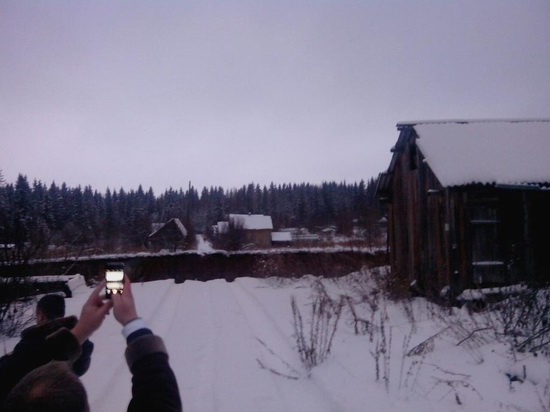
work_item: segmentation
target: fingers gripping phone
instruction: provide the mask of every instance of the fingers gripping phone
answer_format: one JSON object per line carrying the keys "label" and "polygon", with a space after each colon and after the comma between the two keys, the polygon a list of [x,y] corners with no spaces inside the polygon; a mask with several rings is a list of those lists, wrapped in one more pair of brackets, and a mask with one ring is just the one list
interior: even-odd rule
{"label": "fingers gripping phone", "polygon": [[124,286],[124,263],[107,263],[105,272],[106,288],[106,296],[109,300],[113,294],[122,294]]}

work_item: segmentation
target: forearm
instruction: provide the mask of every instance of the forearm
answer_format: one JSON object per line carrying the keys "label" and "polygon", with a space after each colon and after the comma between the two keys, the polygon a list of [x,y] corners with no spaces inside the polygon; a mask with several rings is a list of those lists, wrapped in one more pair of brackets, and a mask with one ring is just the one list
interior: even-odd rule
{"label": "forearm", "polygon": [[160,337],[153,335],[152,331],[148,329],[142,320],[137,320],[130,324],[126,325],[122,332],[128,343],[125,355],[129,367],[132,373],[132,393],[133,397],[128,409],[129,411],[138,410],[154,410],[158,412],[167,411],[181,411],[181,400],[176,378],[168,362],[168,354],[164,343]]}
{"label": "forearm", "polygon": [[181,411],[181,400],[175,375],[168,362],[168,354],[161,338],[152,334],[148,334],[135,339],[126,350],[126,359],[132,373],[132,399],[129,410],[154,410],[158,412],[165,411]]}
{"label": "forearm", "polygon": [[73,363],[72,368],[75,373],[79,376],[84,375],[88,370],[91,364],[91,358],[94,348],[94,344],[90,340],[86,340],[81,346],[81,355]]}
{"label": "forearm", "polygon": [[148,327],[146,323],[142,318],[137,317],[125,325],[122,330],[122,333],[127,342],[128,345],[141,336],[147,335],[151,335],[154,333]]}
{"label": "forearm", "polygon": [[173,411],[182,411],[182,405],[176,378],[168,362],[168,355],[164,353],[156,352],[143,357],[135,362],[132,368],[132,400],[130,404],[129,411],[138,410],[149,410],[158,412]]}
{"label": "forearm", "polygon": [[81,345],[89,338],[91,334],[84,328],[80,322],[75,325],[75,326],[71,331],[71,332],[80,345]]}

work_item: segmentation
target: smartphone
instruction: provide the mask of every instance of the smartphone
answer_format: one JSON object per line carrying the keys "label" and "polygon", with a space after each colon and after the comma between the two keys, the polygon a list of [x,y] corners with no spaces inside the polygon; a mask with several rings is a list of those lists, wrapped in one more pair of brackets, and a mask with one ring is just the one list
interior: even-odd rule
{"label": "smartphone", "polygon": [[124,286],[124,263],[110,263],[106,264],[105,272],[106,288],[106,296],[109,300],[113,294],[122,294]]}

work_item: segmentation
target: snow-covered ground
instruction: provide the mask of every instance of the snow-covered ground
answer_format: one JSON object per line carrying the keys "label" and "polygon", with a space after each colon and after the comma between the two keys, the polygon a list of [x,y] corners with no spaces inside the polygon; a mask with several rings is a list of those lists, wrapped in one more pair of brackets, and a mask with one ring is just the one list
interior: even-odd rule
{"label": "snow-covered ground", "polygon": [[[167,280],[133,285],[139,313],[157,334],[163,337],[170,353],[170,361],[178,380],[185,412],[295,411],[299,412],[408,411],[550,411],[550,362],[547,356],[514,352],[511,346],[499,341],[489,329],[481,330],[486,324],[482,314],[472,316],[464,310],[445,310],[420,299],[395,303],[375,292],[376,286],[367,273],[356,273],[340,279],[318,279],[308,276],[298,279],[262,279],[240,278],[231,283],[221,280],[205,282],[187,281],[179,285]],[[111,315],[92,339],[95,345],[91,368],[83,378],[88,393],[92,411],[124,411],[130,398],[130,375],[123,357],[125,345],[119,326]],[[309,324],[314,296],[328,295],[335,302],[346,296],[330,353],[324,362],[308,371],[302,364],[297,350],[291,300],[294,296],[305,326],[304,338],[309,339]],[[92,288],[78,287],[67,303],[68,314],[77,314]],[[2,346],[9,350],[17,343],[17,339],[6,339]],[[334,316],[327,324],[334,325]]]}

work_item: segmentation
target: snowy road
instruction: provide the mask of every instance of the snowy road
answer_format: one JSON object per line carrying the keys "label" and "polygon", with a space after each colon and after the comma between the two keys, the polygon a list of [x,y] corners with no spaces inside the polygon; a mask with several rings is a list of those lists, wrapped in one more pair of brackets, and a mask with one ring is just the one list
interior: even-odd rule
{"label": "snowy road", "polygon": [[[230,283],[220,279],[207,282],[189,281],[179,284],[168,280],[132,285],[139,312],[156,334],[162,336],[169,351],[171,365],[177,377],[184,408],[188,412],[363,412],[367,410],[399,412],[428,411],[534,411],[547,412],[550,408],[550,363],[547,357],[511,353],[508,344],[496,342],[489,334],[477,339],[469,338],[468,324],[474,320],[466,311],[456,311],[451,323],[448,310],[437,307],[420,298],[406,303],[380,300],[373,306],[364,302],[367,275],[360,273],[345,278],[320,280],[309,276],[294,280],[240,278]],[[332,298],[337,299],[343,294],[355,300],[357,315],[372,322],[367,332],[356,334],[349,308],[344,310],[329,358],[309,373],[302,366],[295,343],[290,298],[295,296],[307,328],[309,324],[313,286],[321,284]],[[95,344],[91,367],[82,379],[87,390],[92,411],[125,411],[131,395],[131,377],[124,359],[125,344],[119,324],[110,316],[92,338]],[[83,285],[74,291],[74,298],[66,300],[68,314],[78,314],[92,289]],[[431,344],[422,354],[407,356],[408,350],[430,340]],[[19,339],[14,338],[3,341],[4,350],[12,349]],[[509,379],[510,374],[522,377],[512,384]],[[378,296],[374,288],[371,298]]]}
{"label": "snowy road", "polygon": [[[298,369],[300,364],[299,357],[293,347],[288,292],[264,287],[262,295],[267,299],[271,296],[273,302],[279,302],[284,293],[285,308],[278,307],[277,313],[271,313],[254,293],[259,281],[250,279],[239,279],[231,283],[220,280],[205,283],[189,281],[179,285],[168,282],[152,282],[145,285],[133,284],[140,314],[157,334],[163,337],[170,353],[170,361],[176,373],[184,405],[186,411],[218,412],[227,411],[345,411],[331,396],[311,379],[296,380],[279,376],[261,367],[259,362],[285,373],[304,371],[290,371],[281,359]],[[123,410],[128,400],[130,376],[121,354],[124,348],[119,326],[108,318],[103,328],[94,335],[96,350],[92,367],[83,379],[88,390],[92,410]],[[281,317],[281,309],[289,314]]]}

